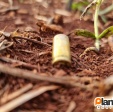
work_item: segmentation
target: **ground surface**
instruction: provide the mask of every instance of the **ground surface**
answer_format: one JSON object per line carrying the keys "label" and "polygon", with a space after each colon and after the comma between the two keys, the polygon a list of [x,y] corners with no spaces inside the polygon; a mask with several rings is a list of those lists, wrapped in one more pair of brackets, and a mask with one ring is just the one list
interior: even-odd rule
{"label": "ground surface", "polygon": [[[71,77],[77,76],[79,84],[87,85],[90,87],[95,81],[99,84],[107,77],[113,74],[113,63],[112,52],[110,47],[107,42],[107,38],[102,40],[101,49],[98,55],[94,51],[89,52],[84,56],[80,58],[80,54],[88,47],[93,46],[94,40],[89,38],[79,37],[73,35],[68,38],[70,38],[71,52],[71,58],[72,62],[70,66],[58,65],[53,66],[51,62],[53,57],[51,56],[52,50],[52,41],[55,34],[62,33],[62,31],[66,34],[72,30],[77,28],[87,29],[93,32],[93,21],[89,17],[85,17],[85,20],[79,21],[79,12],[73,12],[63,13],[63,24],[61,20],[55,23],[58,24],[53,28],[50,23],[48,24],[51,17],[55,17],[56,13],[55,14],[56,9],[65,9],[65,2],[58,0],[47,0],[41,3],[40,0],[37,0],[37,2],[24,2],[20,3],[19,1],[14,2],[14,6],[19,6],[19,9],[15,11],[7,11],[7,12],[0,10],[0,29],[2,30],[7,25],[6,32],[12,32],[19,28],[19,36],[27,38],[33,39],[40,42],[47,43],[47,45],[42,45],[25,40],[21,39],[13,39],[10,37],[5,39],[11,42],[14,42],[12,46],[2,51],[0,55],[2,57],[7,57],[13,59],[22,61],[36,66],[38,68],[29,68],[25,67],[20,64],[16,63],[8,63],[1,61],[0,62],[10,66],[32,71],[32,72],[42,74],[43,72],[47,76],[60,77],[67,76]],[[93,112],[93,102],[95,97],[99,95],[98,88],[94,88],[91,90],[83,89],[79,87],[67,87],[61,86],[59,89],[48,92],[46,92],[39,96],[25,103],[18,107],[11,112],[70,112]],[[34,85],[33,89],[37,87],[37,88],[45,85],[51,85],[50,83],[40,82],[34,82],[20,78],[15,77],[5,74],[1,74],[0,85],[0,89],[4,89],[6,85],[8,86],[0,97],[5,98],[9,94],[17,90],[30,82]],[[101,21],[100,31],[112,24],[113,20],[108,15],[109,23],[103,24]],[[1,2],[1,8],[8,7],[9,3],[6,1]],[[71,111],[67,111],[72,102],[77,105]],[[39,21],[39,17],[44,20],[44,25]],[[62,29],[62,30],[59,30],[59,26]]]}

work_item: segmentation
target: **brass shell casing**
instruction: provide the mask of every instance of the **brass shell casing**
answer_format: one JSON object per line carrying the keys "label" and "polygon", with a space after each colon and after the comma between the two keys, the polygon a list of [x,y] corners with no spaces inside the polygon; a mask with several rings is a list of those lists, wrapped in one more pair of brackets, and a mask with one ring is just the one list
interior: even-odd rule
{"label": "brass shell casing", "polygon": [[56,34],[58,35],[54,36],[53,42],[53,46],[52,59],[52,64],[54,64],[58,62],[64,62],[71,63],[70,47],[69,39],[68,36],[67,36],[64,34]]}

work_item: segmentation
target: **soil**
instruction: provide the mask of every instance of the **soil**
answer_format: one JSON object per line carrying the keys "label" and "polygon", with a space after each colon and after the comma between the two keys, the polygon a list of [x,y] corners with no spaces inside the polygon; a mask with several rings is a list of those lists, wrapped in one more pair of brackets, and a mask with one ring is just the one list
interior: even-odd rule
{"label": "soil", "polygon": [[[75,29],[79,29],[80,28],[89,30],[93,32],[93,27],[92,14],[91,17],[88,16],[84,19],[80,21],[79,18],[80,14],[79,11],[73,11],[66,13],[68,15],[60,15],[55,13],[56,9],[64,10],[66,6],[65,1],[55,0],[47,0],[40,2],[40,0],[34,1],[30,0],[21,2],[19,0],[14,2],[14,6],[18,6],[20,8],[16,10],[4,11],[0,10],[0,27],[1,31],[7,26],[4,32],[13,32],[19,29],[19,36],[35,40],[40,42],[47,43],[47,46],[45,43],[44,45],[25,40],[17,38],[14,39],[10,37],[5,37],[7,41],[14,42],[12,46],[0,52],[0,57],[6,57],[28,63],[37,66],[37,69],[29,68],[25,67],[16,63],[8,63],[1,61],[0,62],[1,63],[24,70],[28,70],[34,73],[38,73],[42,75],[46,73],[46,76],[61,77],[66,76],[73,77],[77,76],[79,79],[78,81],[79,83],[90,87],[94,82],[98,82],[100,85],[105,79],[113,74],[113,61],[112,57],[113,53],[108,43],[106,38],[101,40],[101,48],[98,54],[92,51],[88,52],[87,54],[82,57],[79,56],[84,52],[84,50],[89,47],[94,46],[94,40],[90,38],[87,38],[73,35],[69,36],[71,48],[71,60],[72,62],[70,66],[62,65],[58,64],[56,65],[52,65],[52,45],[53,37],[57,34],[62,33],[66,34]],[[93,102],[95,97],[99,96],[99,92],[98,88],[94,88],[91,90],[84,89],[79,87],[66,87],[61,85],[59,89],[43,93],[43,94],[23,104],[12,111],[13,112],[68,112],[67,110],[72,102],[74,102],[75,106],[71,112],[93,112],[94,110]],[[4,88],[7,84],[9,86],[0,97],[4,97],[20,88],[29,83],[31,83],[35,86],[32,88],[40,87],[46,85],[51,85],[51,83],[43,82],[40,81],[36,83],[29,80],[24,80],[26,79],[11,76],[7,74],[1,74],[0,83],[0,90]],[[109,24],[104,24],[100,19],[100,27],[99,28],[100,32],[105,28],[113,24],[113,19],[108,16]],[[6,0],[0,2],[3,3],[7,6],[10,3]],[[51,18],[55,18],[52,24],[51,23]],[[38,20],[40,16],[44,21]],[[7,9],[4,5],[3,7]],[[52,25],[54,23],[54,28]],[[2,3],[1,6],[2,8]]]}

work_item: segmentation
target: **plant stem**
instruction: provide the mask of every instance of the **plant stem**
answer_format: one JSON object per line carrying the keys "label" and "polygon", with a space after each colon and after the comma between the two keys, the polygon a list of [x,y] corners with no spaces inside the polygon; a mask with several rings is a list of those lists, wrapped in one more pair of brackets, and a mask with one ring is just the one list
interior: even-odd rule
{"label": "plant stem", "polygon": [[99,8],[97,6],[95,13],[94,20],[94,24],[95,36],[98,37],[98,12]]}
{"label": "plant stem", "polygon": [[96,8],[94,18],[94,26],[95,34],[96,38],[97,38],[99,34],[98,33],[98,17],[100,5],[98,1],[101,1],[99,0],[98,0],[96,4]]}
{"label": "plant stem", "polygon": [[95,42],[95,46],[99,51],[100,46],[99,48],[100,44],[98,38],[99,35],[98,30],[98,19],[99,11],[102,0],[95,0],[96,4],[96,8],[94,18],[94,27],[96,40]]}

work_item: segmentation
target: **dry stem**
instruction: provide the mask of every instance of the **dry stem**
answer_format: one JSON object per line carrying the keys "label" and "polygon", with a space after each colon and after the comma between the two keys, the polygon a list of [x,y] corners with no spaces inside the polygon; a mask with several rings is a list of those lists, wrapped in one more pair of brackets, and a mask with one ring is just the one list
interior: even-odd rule
{"label": "dry stem", "polygon": [[4,97],[2,98],[0,103],[2,104],[0,105],[4,104],[9,101],[19,96],[32,88],[34,86],[31,84],[27,84],[27,85],[20,89],[10,94],[6,97]]}
{"label": "dry stem", "polygon": [[4,105],[0,107],[0,112],[8,112],[12,110],[26,102],[44,93],[44,92],[54,90],[60,88],[57,86],[52,85],[50,86],[44,86],[34,90],[30,90],[32,91],[26,93],[23,95],[22,95],[19,97],[15,99]]}
{"label": "dry stem", "polygon": [[76,76],[72,77],[62,77],[58,78],[52,77],[49,76],[48,78],[47,74],[44,76],[39,75],[41,74],[31,72],[31,71],[24,70],[16,68],[13,68],[6,65],[0,63],[0,72],[11,75],[13,76],[22,78],[27,79],[33,81],[45,81],[55,83],[69,86],[78,87],[86,89],[88,88],[86,86],[76,82],[78,78],[79,77],[74,77]]}
{"label": "dry stem", "polygon": [[32,65],[28,63],[23,62],[18,60],[15,60],[10,58],[4,57],[0,57],[0,60],[5,62],[13,64],[14,63],[18,63],[19,66],[21,66],[31,69],[37,69],[39,68],[35,65]]}
{"label": "dry stem", "polygon": [[13,38],[17,39],[15,38],[22,39],[33,42],[34,43],[41,45],[45,45],[50,47],[51,45],[48,44],[43,42],[38,41],[28,38],[17,36],[13,37]]}

